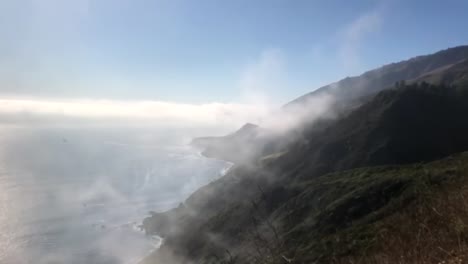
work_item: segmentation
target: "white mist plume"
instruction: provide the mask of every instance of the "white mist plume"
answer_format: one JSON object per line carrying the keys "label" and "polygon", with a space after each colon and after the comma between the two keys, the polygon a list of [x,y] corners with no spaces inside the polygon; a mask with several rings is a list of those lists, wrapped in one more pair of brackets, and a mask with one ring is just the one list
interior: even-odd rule
{"label": "white mist plume", "polygon": [[296,104],[288,105],[286,109],[282,109],[275,112],[271,117],[264,119],[261,125],[277,133],[287,132],[288,131],[296,128],[302,124],[307,123],[311,123],[321,117],[332,116],[334,112],[332,107],[336,97],[329,93],[306,98],[303,102]]}
{"label": "white mist plume", "polygon": [[[242,97],[248,104],[255,105],[259,115],[253,115],[248,121],[255,123],[268,130],[274,133],[282,133],[295,128],[305,121],[310,122],[323,115],[328,113],[331,109],[331,105],[334,101],[334,96],[331,94],[325,94],[309,98],[305,101],[299,104],[293,104],[285,108],[281,108],[281,105],[277,103],[278,92],[281,90],[290,89],[293,84],[288,78],[287,57],[281,49],[277,49],[270,48],[262,51],[259,55],[256,60],[248,64],[243,71],[240,77],[239,85]],[[287,98],[281,98],[281,103],[286,103]],[[257,120],[254,118],[261,118]]]}
{"label": "white mist plume", "polygon": [[283,53],[280,49],[273,49],[272,48],[263,50],[255,60],[246,65],[241,74],[239,84],[241,95],[243,99],[250,103],[254,103],[268,108],[272,103],[272,95],[276,89],[277,91],[286,87],[285,85],[287,69],[285,66],[285,57]]}
{"label": "white mist plume", "polygon": [[340,60],[345,68],[348,70],[354,70],[361,67],[360,55],[359,54],[364,40],[370,35],[376,33],[380,30],[383,23],[383,15],[382,8],[377,8],[375,9],[363,14],[350,23],[343,31],[339,33],[340,37],[339,38],[340,44],[339,51]]}

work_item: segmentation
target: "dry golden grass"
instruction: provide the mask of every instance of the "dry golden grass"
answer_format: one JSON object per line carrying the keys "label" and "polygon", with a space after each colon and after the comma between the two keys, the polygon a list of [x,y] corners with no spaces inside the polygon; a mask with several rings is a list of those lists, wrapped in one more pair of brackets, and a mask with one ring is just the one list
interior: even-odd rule
{"label": "dry golden grass", "polygon": [[[386,264],[449,264],[468,263],[468,182],[467,175],[459,175],[456,182],[451,182],[442,186],[437,186],[422,190],[418,198],[409,206],[379,223],[375,237],[375,244],[371,251],[357,256],[343,257],[332,262],[339,264],[369,264],[373,263]],[[465,166],[461,166],[453,173],[466,174]]]}

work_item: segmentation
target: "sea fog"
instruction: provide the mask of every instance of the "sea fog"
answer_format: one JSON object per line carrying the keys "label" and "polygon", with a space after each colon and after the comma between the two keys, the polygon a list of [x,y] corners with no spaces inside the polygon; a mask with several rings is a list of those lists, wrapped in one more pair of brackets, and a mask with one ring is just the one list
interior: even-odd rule
{"label": "sea fog", "polygon": [[158,245],[158,239],[147,236],[137,227],[149,211],[162,211],[178,205],[199,187],[223,175],[230,166],[227,162],[202,157],[197,150],[187,145],[193,136],[205,135],[210,132],[188,128],[139,127],[117,126],[85,126],[23,125],[7,124],[0,126],[0,263],[97,263],[136,263]]}

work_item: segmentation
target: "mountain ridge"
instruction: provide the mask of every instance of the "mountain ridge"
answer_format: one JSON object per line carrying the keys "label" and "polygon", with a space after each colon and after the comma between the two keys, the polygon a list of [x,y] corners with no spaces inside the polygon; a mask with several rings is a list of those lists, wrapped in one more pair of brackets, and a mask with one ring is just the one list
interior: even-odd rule
{"label": "mountain ridge", "polygon": [[[380,91],[394,85],[397,81],[414,79],[426,73],[447,65],[456,63],[468,59],[468,45],[463,45],[442,50],[431,54],[418,56],[395,63],[388,64],[372,70],[365,72],[359,76],[347,77],[341,80],[331,84],[323,86],[311,92],[301,96],[285,104],[283,107],[287,108],[295,104],[301,104],[306,101],[309,97],[316,96],[322,93],[332,93],[342,99],[344,98],[351,99]],[[413,69],[405,71],[405,68],[413,68]]]}

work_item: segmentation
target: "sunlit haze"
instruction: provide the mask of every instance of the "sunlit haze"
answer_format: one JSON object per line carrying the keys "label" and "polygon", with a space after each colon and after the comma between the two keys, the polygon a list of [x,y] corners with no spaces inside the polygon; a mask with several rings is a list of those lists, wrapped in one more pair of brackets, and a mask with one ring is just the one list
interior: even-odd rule
{"label": "sunlit haze", "polygon": [[[7,1],[0,1],[0,34],[2,38],[0,45],[0,96],[43,100],[36,104],[43,105],[53,99],[108,100],[134,100],[189,104],[258,104],[278,106],[305,93],[346,76],[356,75],[368,69],[406,58],[412,55],[432,52],[468,41],[465,31],[467,2],[462,0],[452,0],[448,2],[426,1],[370,0],[343,5],[342,1],[228,1],[221,4],[216,1],[159,0],[27,0]],[[174,112],[180,112],[183,106],[174,108]],[[445,37],[433,39],[434,34]]]}
{"label": "sunlit haze", "polygon": [[27,0],[0,0],[0,264],[301,264],[374,264],[378,263],[419,264],[468,264],[468,135],[468,0]]}

